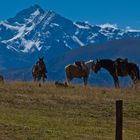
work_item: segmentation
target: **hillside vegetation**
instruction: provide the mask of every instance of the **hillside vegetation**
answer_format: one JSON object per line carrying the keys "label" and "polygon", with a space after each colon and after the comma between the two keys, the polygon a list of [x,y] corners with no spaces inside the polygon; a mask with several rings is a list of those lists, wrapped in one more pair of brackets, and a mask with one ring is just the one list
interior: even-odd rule
{"label": "hillside vegetation", "polygon": [[67,88],[57,87],[52,83],[46,83],[40,87],[35,83],[8,82],[4,84],[0,84],[0,139],[3,140],[94,140],[114,140],[115,134],[115,101],[118,99],[123,99],[124,103],[124,110],[123,136],[124,140],[140,140],[140,89],[119,89],[92,87],[88,87],[86,88],[80,85],[78,85],[72,88],[72,87]]}

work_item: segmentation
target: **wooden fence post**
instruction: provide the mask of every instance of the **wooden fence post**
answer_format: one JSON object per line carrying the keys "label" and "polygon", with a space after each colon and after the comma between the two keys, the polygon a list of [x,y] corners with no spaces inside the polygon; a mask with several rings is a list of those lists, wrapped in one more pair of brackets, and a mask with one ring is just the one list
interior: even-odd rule
{"label": "wooden fence post", "polygon": [[123,134],[122,136],[123,122],[123,101],[122,100],[118,100],[117,102],[116,100],[116,133],[115,140],[122,140]]}

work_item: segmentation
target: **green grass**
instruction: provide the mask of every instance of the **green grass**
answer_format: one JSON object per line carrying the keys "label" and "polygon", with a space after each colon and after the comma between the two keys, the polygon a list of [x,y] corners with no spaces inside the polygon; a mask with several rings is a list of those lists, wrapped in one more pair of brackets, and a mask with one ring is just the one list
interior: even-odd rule
{"label": "green grass", "polygon": [[85,88],[82,86],[76,86],[73,88],[57,88],[54,84],[48,83],[39,87],[37,84],[31,83],[9,82],[11,83],[1,84],[0,87],[0,139],[3,140],[94,140],[114,140],[115,134],[115,102],[117,99],[121,99],[125,102],[123,107],[124,112],[123,135],[123,140],[140,140],[140,90],[128,89],[120,89],[89,87]]}

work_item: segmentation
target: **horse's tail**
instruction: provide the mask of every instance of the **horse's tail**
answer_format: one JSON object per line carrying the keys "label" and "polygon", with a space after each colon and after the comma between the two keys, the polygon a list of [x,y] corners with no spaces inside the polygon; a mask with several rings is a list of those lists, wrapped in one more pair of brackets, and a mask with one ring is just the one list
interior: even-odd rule
{"label": "horse's tail", "polygon": [[137,67],[136,65],[137,75],[138,80],[140,80],[140,73],[138,65]]}
{"label": "horse's tail", "polygon": [[65,72],[67,80],[68,83],[72,78],[71,71],[70,69],[71,65],[69,65],[65,67]]}
{"label": "horse's tail", "polygon": [[69,66],[66,66],[65,68],[65,72],[67,79],[69,75]]}
{"label": "horse's tail", "polygon": [[35,71],[36,65],[33,65],[32,70],[32,75],[34,75]]}

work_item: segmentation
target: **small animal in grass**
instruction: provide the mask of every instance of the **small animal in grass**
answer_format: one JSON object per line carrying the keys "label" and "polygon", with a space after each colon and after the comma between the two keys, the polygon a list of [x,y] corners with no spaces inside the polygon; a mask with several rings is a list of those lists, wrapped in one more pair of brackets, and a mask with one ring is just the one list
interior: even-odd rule
{"label": "small animal in grass", "polygon": [[68,86],[67,82],[61,83],[63,82],[56,81],[55,84],[56,87],[66,87],[64,88],[68,87]]}

